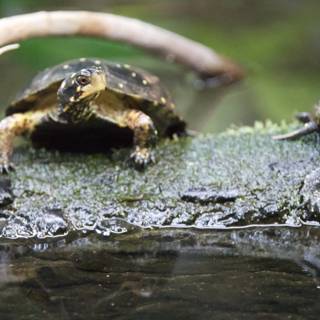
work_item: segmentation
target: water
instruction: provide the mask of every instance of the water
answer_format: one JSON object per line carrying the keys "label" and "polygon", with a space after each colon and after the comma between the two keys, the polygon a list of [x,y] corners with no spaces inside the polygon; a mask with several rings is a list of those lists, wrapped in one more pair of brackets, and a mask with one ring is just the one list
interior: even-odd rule
{"label": "water", "polygon": [[318,319],[320,290],[320,280],[319,275],[320,257],[318,247],[320,233],[318,229],[288,229],[280,228],[221,232],[205,232],[186,230],[139,231],[120,236],[101,239],[94,237],[79,238],[76,234],[71,238],[49,243],[2,243],[0,247],[1,257],[0,270],[1,274],[0,311],[0,319],[103,319],[107,318],[114,319],[200,319]]}

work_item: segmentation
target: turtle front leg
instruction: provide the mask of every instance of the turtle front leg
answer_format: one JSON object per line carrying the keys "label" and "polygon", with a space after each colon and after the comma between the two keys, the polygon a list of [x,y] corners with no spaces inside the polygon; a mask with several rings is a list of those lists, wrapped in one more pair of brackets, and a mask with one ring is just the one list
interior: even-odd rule
{"label": "turtle front leg", "polygon": [[150,163],[154,162],[154,156],[152,150],[157,138],[157,131],[150,117],[142,112],[138,110],[129,110],[124,113],[122,121],[123,120],[126,126],[133,130],[134,136],[134,149],[130,157],[134,164],[139,170],[143,168]]}
{"label": "turtle front leg", "polygon": [[36,125],[38,124],[46,113],[43,111],[34,111],[36,112],[17,113],[7,117],[0,121],[0,173],[7,173],[15,168],[10,162],[10,158],[13,151],[13,144],[15,137],[19,136],[19,135],[31,133]]}

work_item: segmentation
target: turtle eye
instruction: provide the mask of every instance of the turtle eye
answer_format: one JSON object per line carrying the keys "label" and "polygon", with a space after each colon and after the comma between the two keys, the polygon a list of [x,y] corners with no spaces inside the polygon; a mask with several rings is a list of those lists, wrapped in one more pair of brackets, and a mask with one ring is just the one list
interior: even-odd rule
{"label": "turtle eye", "polygon": [[89,84],[90,81],[89,78],[83,75],[79,75],[76,79],[77,83],[80,85],[84,86],[88,84]]}

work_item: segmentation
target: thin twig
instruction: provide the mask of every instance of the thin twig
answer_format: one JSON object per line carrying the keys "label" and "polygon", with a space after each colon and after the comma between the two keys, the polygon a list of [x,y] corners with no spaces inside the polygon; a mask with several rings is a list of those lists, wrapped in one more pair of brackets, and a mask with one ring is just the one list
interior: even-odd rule
{"label": "thin twig", "polygon": [[177,62],[190,68],[199,74],[204,78],[219,76],[223,75],[224,81],[229,83],[243,78],[243,71],[239,66],[216,53],[211,49],[201,44],[161,28],[139,20],[111,14],[82,11],[53,11],[51,12],[39,12],[14,16],[6,18],[0,19],[0,46],[27,39],[36,37],[55,36],[72,36],[76,35],[92,37],[98,37],[126,43],[136,46],[155,53],[164,57],[171,61]]}
{"label": "thin twig", "polygon": [[6,52],[9,51],[18,49],[21,46],[17,43],[13,44],[11,44],[4,46],[0,48],[0,55],[1,55]]}

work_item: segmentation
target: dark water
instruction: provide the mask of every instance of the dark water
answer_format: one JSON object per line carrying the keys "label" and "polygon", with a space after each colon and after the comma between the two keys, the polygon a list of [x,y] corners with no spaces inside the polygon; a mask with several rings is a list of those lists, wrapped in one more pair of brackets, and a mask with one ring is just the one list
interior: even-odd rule
{"label": "dark water", "polygon": [[101,239],[92,237],[78,238],[75,234],[73,238],[47,243],[4,243],[0,245],[1,259],[0,270],[1,274],[0,313],[1,319],[161,319],[265,319],[318,319],[320,291],[320,272],[319,229],[275,229],[246,230],[223,232],[206,232],[186,230],[139,231],[124,235]]}
{"label": "dark water", "polygon": [[[320,271],[319,228],[258,228],[238,231],[134,230],[127,234],[100,238],[90,235],[69,235],[67,239],[55,239],[48,241],[0,241],[0,319],[183,319],[319,319]],[[275,121],[285,118],[290,119],[295,110],[308,110],[319,97],[320,64],[319,15],[319,1],[290,1],[286,0],[256,1],[243,0],[215,1],[204,0],[192,1],[14,1],[0,1],[1,16],[46,9],[87,9],[112,12],[141,18],[185,35],[208,45],[242,64],[247,69],[247,80],[229,89],[199,91],[192,85],[191,76],[182,70],[126,46],[85,39],[30,40],[24,43],[19,51],[1,57],[3,81],[0,90],[1,102],[4,106],[35,72],[45,67],[74,57],[95,56],[131,63],[148,69],[159,75],[173,94],[181,113],[188,119],[191,127],[204,131],[219,131],[232,124],[251,124],[255,121],[270,118]]]}

